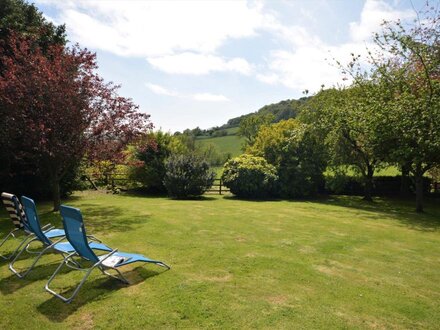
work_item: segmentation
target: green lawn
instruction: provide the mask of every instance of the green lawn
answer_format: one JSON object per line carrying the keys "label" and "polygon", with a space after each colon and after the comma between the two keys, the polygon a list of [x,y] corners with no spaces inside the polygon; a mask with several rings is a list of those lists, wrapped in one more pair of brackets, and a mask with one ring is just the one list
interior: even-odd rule
{"label": "green lawn", "polygon": [[[153,265],[140,265],[126,269],[127,276],[134,284],[126,286],[95,272],[71,305],[65,304],[44,291],[44,285],[60,260],[56,254],[43,257],[37,269],[23,281],[12,275],[4,261],[0,262],[0,329],[131,328],[287,328],[291,329],[368,328],[438,328],[440,320],[440,207],[433,202],[427,205],[426,214],[416,215],[413,211],[413,203],[377,199],[374,204],[366,204],[356,197],[338,197],[313,201],[242,201],[226,196],[207,196],[204,200],[176,201],[165,198],[154,198],[81,192],[66,202],[82,209],[85,218],[86,227],[109,245],[128,252],[136,252],[168,262],[173,268],[168,271]],[[64,290],[73,287],[81,274],[65,271],[53,285]],[[44,222],[49,220],[60,226],[59,219],[49,212],[50,204],[38,203]],[[0,232],[4,235],[10,226],[4,211],[0,216]],[[20,262],[19,267],[31,261],[27,259]]]}

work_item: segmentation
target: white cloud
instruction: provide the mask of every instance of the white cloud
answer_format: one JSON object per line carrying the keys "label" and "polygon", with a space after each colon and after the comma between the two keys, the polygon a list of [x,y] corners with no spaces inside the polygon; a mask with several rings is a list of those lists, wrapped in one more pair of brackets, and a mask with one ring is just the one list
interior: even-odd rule
{"label": "white cloud", "polygon": [[367,0],[361,13],[361,18],[359,22],[351,22],[349,28],[351,40],[349,42],[337,45],[330,45],[320,40],[318,36],[311,35],[303,28],[294,26],[290,27],[283,26],[276,22],[272,24],[273,31],[286,40],[291,40],[292,49],[281,49],[272,51],[267,60],[265,69],[257,73],[257,79],[268,84],[280,84],[292,89],[316,91],[323,85],[329,87],[338,84],[348,84],[350,80],[342,80],[349,77],[343,76],[340,69],[336,67],[335,58],[345,66],[351,59],[352,53],[361,55],[361,64],[367,67],[367,47],[374,52],[375,47],[371,42],[372,33],[378,30],[383,20],[394,20],[398,19],[405,20],[412,18],[414,14],[411,10],[402,11],[396,10],[383,1],[373,0]]}
{"label": "white cloud", "polygon": [[209,102],[226,102],[230,100],[225,96],[220,94],[204,93],[186,94],[175,91],[170,90],[162,86],[156,84],[150,83],[146,83],[145,86],[151,91],[156,94],[174,97],[189,99],[196,101]]}
{"label": "white cloud", "polygon": [[246,38],[256,35],[256,30],[264,24],[265,17],[259,4],[250,4],[245,1],[100,1],[74,1],[40,0],[38,2],[58,6],[59,14],[56,20],[65,22],[69,33],[73,40],[92,48],[106,50],[122,56],[161,56],[191,50],[195,50],[202,53],[213,53],[228,39]]}
{"label": "white cloud", "polygon": [[219,94],[202,93],[198,93],[200,94],[193,94],[192,97],[194,100],[201,101],[219,102],[223,102],[228,101],[230,100],[223,95]]}
{"label": "white cloud", "polygon": [[[312,33],[304,26],[283,24],[279,19],[279,13],[270,10],[270,2],[222,1],[146,1],[50,0],[39,0],[36,2],[50,4],[58,7],[57,21],[66,23],[71,40],[80,42],[84,46],[105,50],[122,56],[146,58],[149,64],[156,69],[169,74],[201,75],[219,72],[232,72],[255,77],[259,81],[273,85],[279,84],[297,90],[318,90],[322,84],[329,86],[342,82],[340,70],[332,66],[332,58],[337,58],[343,63],[349,62],[350,53],[365,54],[367,45],[372,33],[378,30],[383,20],[409,19],[415,15],[411,10],[398,10],[389,2],[381,0],[366,0],[358,21],[349,23],[348,30],[350,40],[344,44],[330,45]],[[246,50],[243,56],[227,57],[222,55],[223,46],[230,40],[247,38],[251,41],[255,36],[262,36],[278,45],[279,49],[264,49],[265,53],[252,64],[245,58],[252,51]],[[184,95],[150,83],[147,87],[156,94],[200,100],[223,101],[228,99],[222,95],[210,94],[192,94]],[[309,20],[313,19],[312,12],[303,12],[309,16]],[[322,2],[320,6],[328,3]]]}
{"label": "white cloud", "polygon": [[384,20],[386,21],[405,20],[410,19],[415,17],[415,12],[412,10],[395,10],[390,5],[383,1],[379,0],[367,0],[361,13],[361,18],[359,22],[350,22],[350,35],[353,41],[364,41],[371,38],[372,34],[379,31],[380,27]]}
{"label": "white cloud", "polygon": [[177,93],[169,90],[162,86],[155,84],[150,83],[146,83],[146,87],[152,91],[154,93],[160,95],[174,96],[178,97],[181,95]]}
{"label": "white cloud", "polygon": [[247,75],[251,73],[252,69],[251,65],[243,58],[235,58],[228,60],[222,58],[218,56],[205,54],[199,54],[187,52],[175,55],[170,55],[159,57],[148,57],[147,59],[150,64],[157,69],[172,74],[190,74],[199,75],[206,74],[217,71],[232,71]]}

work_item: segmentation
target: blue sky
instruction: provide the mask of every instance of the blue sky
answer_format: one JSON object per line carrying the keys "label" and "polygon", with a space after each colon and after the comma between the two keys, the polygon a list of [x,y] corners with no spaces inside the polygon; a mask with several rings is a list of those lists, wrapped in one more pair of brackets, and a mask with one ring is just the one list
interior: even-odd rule
{"label": "blue sky", "polygon": [[46,17],[57,24],[66,23],[69,42],[79,44],[97,53],[100,75],[106,79],[122,85],[120,94],[133,99],[140,107],[141,111],[151,114],[151,120],[157,129],[173,131],[196,127],[207,128],[224,124],[228,119],[257,110],[267,104],[279,102],[284,99],[299,98],[306,89],[312,93],[318,90],[322,84],[326,86],[342,83],[342,74],[333,64],[333,57],[347,63],[351,52],[365,56],[367,47],[371,47],[371,34],[378,31],[383,20],[411,20],[415,18],[415,11],[424,8],[425,0],[364,0],[333,0],[201,1],[147,1],[135,0],[105,1],[37,0],[36,4]]}

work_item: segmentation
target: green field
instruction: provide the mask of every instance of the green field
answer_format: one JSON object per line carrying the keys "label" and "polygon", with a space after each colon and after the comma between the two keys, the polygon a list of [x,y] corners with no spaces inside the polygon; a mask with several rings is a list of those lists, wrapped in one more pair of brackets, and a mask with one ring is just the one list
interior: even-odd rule
{"label": "green field", "polygon": [[[395,166],[387,166],[387,167],[379,169],[375,171],[374,176],[397,176],[401,175],[401,171]],[[348,168],[346,172],[346,175],[351,176],[359,176],[360,174],[353,168]],[[334,175],[334,171],[332,169],[328,168],[325,172],[324,174],[327,175]]]}
{"label": "green field", "polygon": [[228,135],[228,136],[208,138],[198,139],[196,141],[197,146],[201,146],[202,147],[206,146],[210,144],[214,145],[219,152],[224,153],[230,153],[232,157],[239,156],[242,152],[241,148],[243,143],[243,138],[239,137],[236,135]]}
{"label": "green field", "polygon": [[[434,200],[426,205],[427,213],[420,215],[413,212],[414,203],[379,199],[370,205],[355,197],[339,197],[310,201],[243,201],[230,197],[210,196],[200,200],[178,201],[165,198],[106,194],[85,192],[76,194],[66,202],[83,210],[87,229],[109,245],[124,251],[141,253],[168,263],[173,267],[169,271],[150,265],[126,266],[126,275],[134,284],[127,286],[95,272],[73,303],[67,305],[44,291],[44,285],[60,260],[56,254],[43,257],[38,267],[27,279],[21,280],[12,275],[4,261],[0,262],[0,329],[99,329],[110,328],[125,329],[214,328],[231,329],[272,328],[285,329],[374,328],[387,329],[416,328],[435,329],[440,325],[440,206]],[[63,273],[53,285],[58,289],[69,290],[77,283],[80,274],[74,271]],[[50,203],[38,203],[43,222],[51,221],[60,227],[60,220],[50,212]],[[3,236],[11,227],[4,211],[0,216],[0,231]],[[23,259],[17,266],[29,265],[30,259]]]}

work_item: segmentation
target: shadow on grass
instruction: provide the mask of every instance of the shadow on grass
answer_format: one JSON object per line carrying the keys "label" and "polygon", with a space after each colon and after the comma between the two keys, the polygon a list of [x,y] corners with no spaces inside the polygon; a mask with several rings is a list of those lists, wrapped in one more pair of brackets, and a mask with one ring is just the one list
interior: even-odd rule
{"label": "shadow on grass", "polygon": [[[126,209],[114,206],[104,206],[88,203],[81,203],[79,207],[83,216],[87,230],[87,233],[93,235],[95,230],[98,232],[106,233],[113,232],[124,232],[134,230],[145,223],[149,219],[150,215],[135,216],[137,215],[126,215]],[[58,228],[62,228],[62,222],[61,217],[58,213],[55,220],[53,212],[48,212],[40,214],[42,223],[50,222]]]}
{"label": "shadow on grass", "polygon": [[[94,280],[86,281],[84,285],[80,290],[78,294],[70,304],[65,303],[58,298],[54,296],[48,300],[37,306],[37,310],[44,315],[50,320],[54,322],[62,322],[68,317],[76,312],[80,308],[88,303],[111,298],[112,293],[116,291],[127,287],[131,285],[139,284],[149,278],[159,275],[167,270],[160,272],[154,271],[140,267],[139,267],[123,273],[130,281],[129,285],[123,283],[117,280],[104,275]],[[74,286],[60,293],[64,296],[70,296],[75,288],[79,281]],[[57,277],[51,285],[54,286],[57,282]],[[59,278],[57,283],[60,283],[61,278]],[[62,277],[64,273],[60,273],[60,277]],[[57,291],[56,286],[53,291]]]}
{"label": "shadow on grass", "polygon": [[[223,199],[230,200],[240,201],[247,202],[262,202],[260,203],[267,202],[278,202],[283,201],[282,199],[278,198],[246,198],[240,197],[233,195],[226,195],[228,196],[224,196]],[[300,201],[304,201],[302,200],[297,200]]]}
{"label": "shadow on grass", "polygon": [[39,265],[35,266],[33,270],[23,279],[18,278],[12,271],[10,276],[0,279],[0,291],[5,295],[13,294],[15,292],[29,285],[35,285],[35,281],[48,280],[60,263],[62,259],[58,261],[52,262]]}
{"label": "shadow on grass", "polygon": [[202,195],[204,196],[199,196],[184,198],[180,198],[168,197],[168,199],[174,201],[178,202],[193,201],[212,201],[217,199],[215,197],[207,196]]}
{"label": "shadow on grass", "polygon": [[423,213],[415,213],[415,202],[411,199],[374,198],[374,202],[369,202],[362,199],[362,197],[348,196],[328,196],[307,201],[301,201],[306,203],[330,205],[364,211],[371,212],[369,217],[379,221],[385,217],[392,218],[398,221],[412,229],[423,231],[436,231],[440,230],[440,211],[436,205],[436,200],[432,200],[426,199],[425,206],[426,211]]}
{"label": "shadow on grass", "polygon": [[153,193],[141,191],[127,191],[120,195],[122,197],[136,197],[140,198],[157,199],[161,198],[162,199],[167,198],[174,201],[206,201],[215,200],[216,198],[209,196],[204,195],[185,198],[176,198],[170,197],[166,194],[162,193]]}

